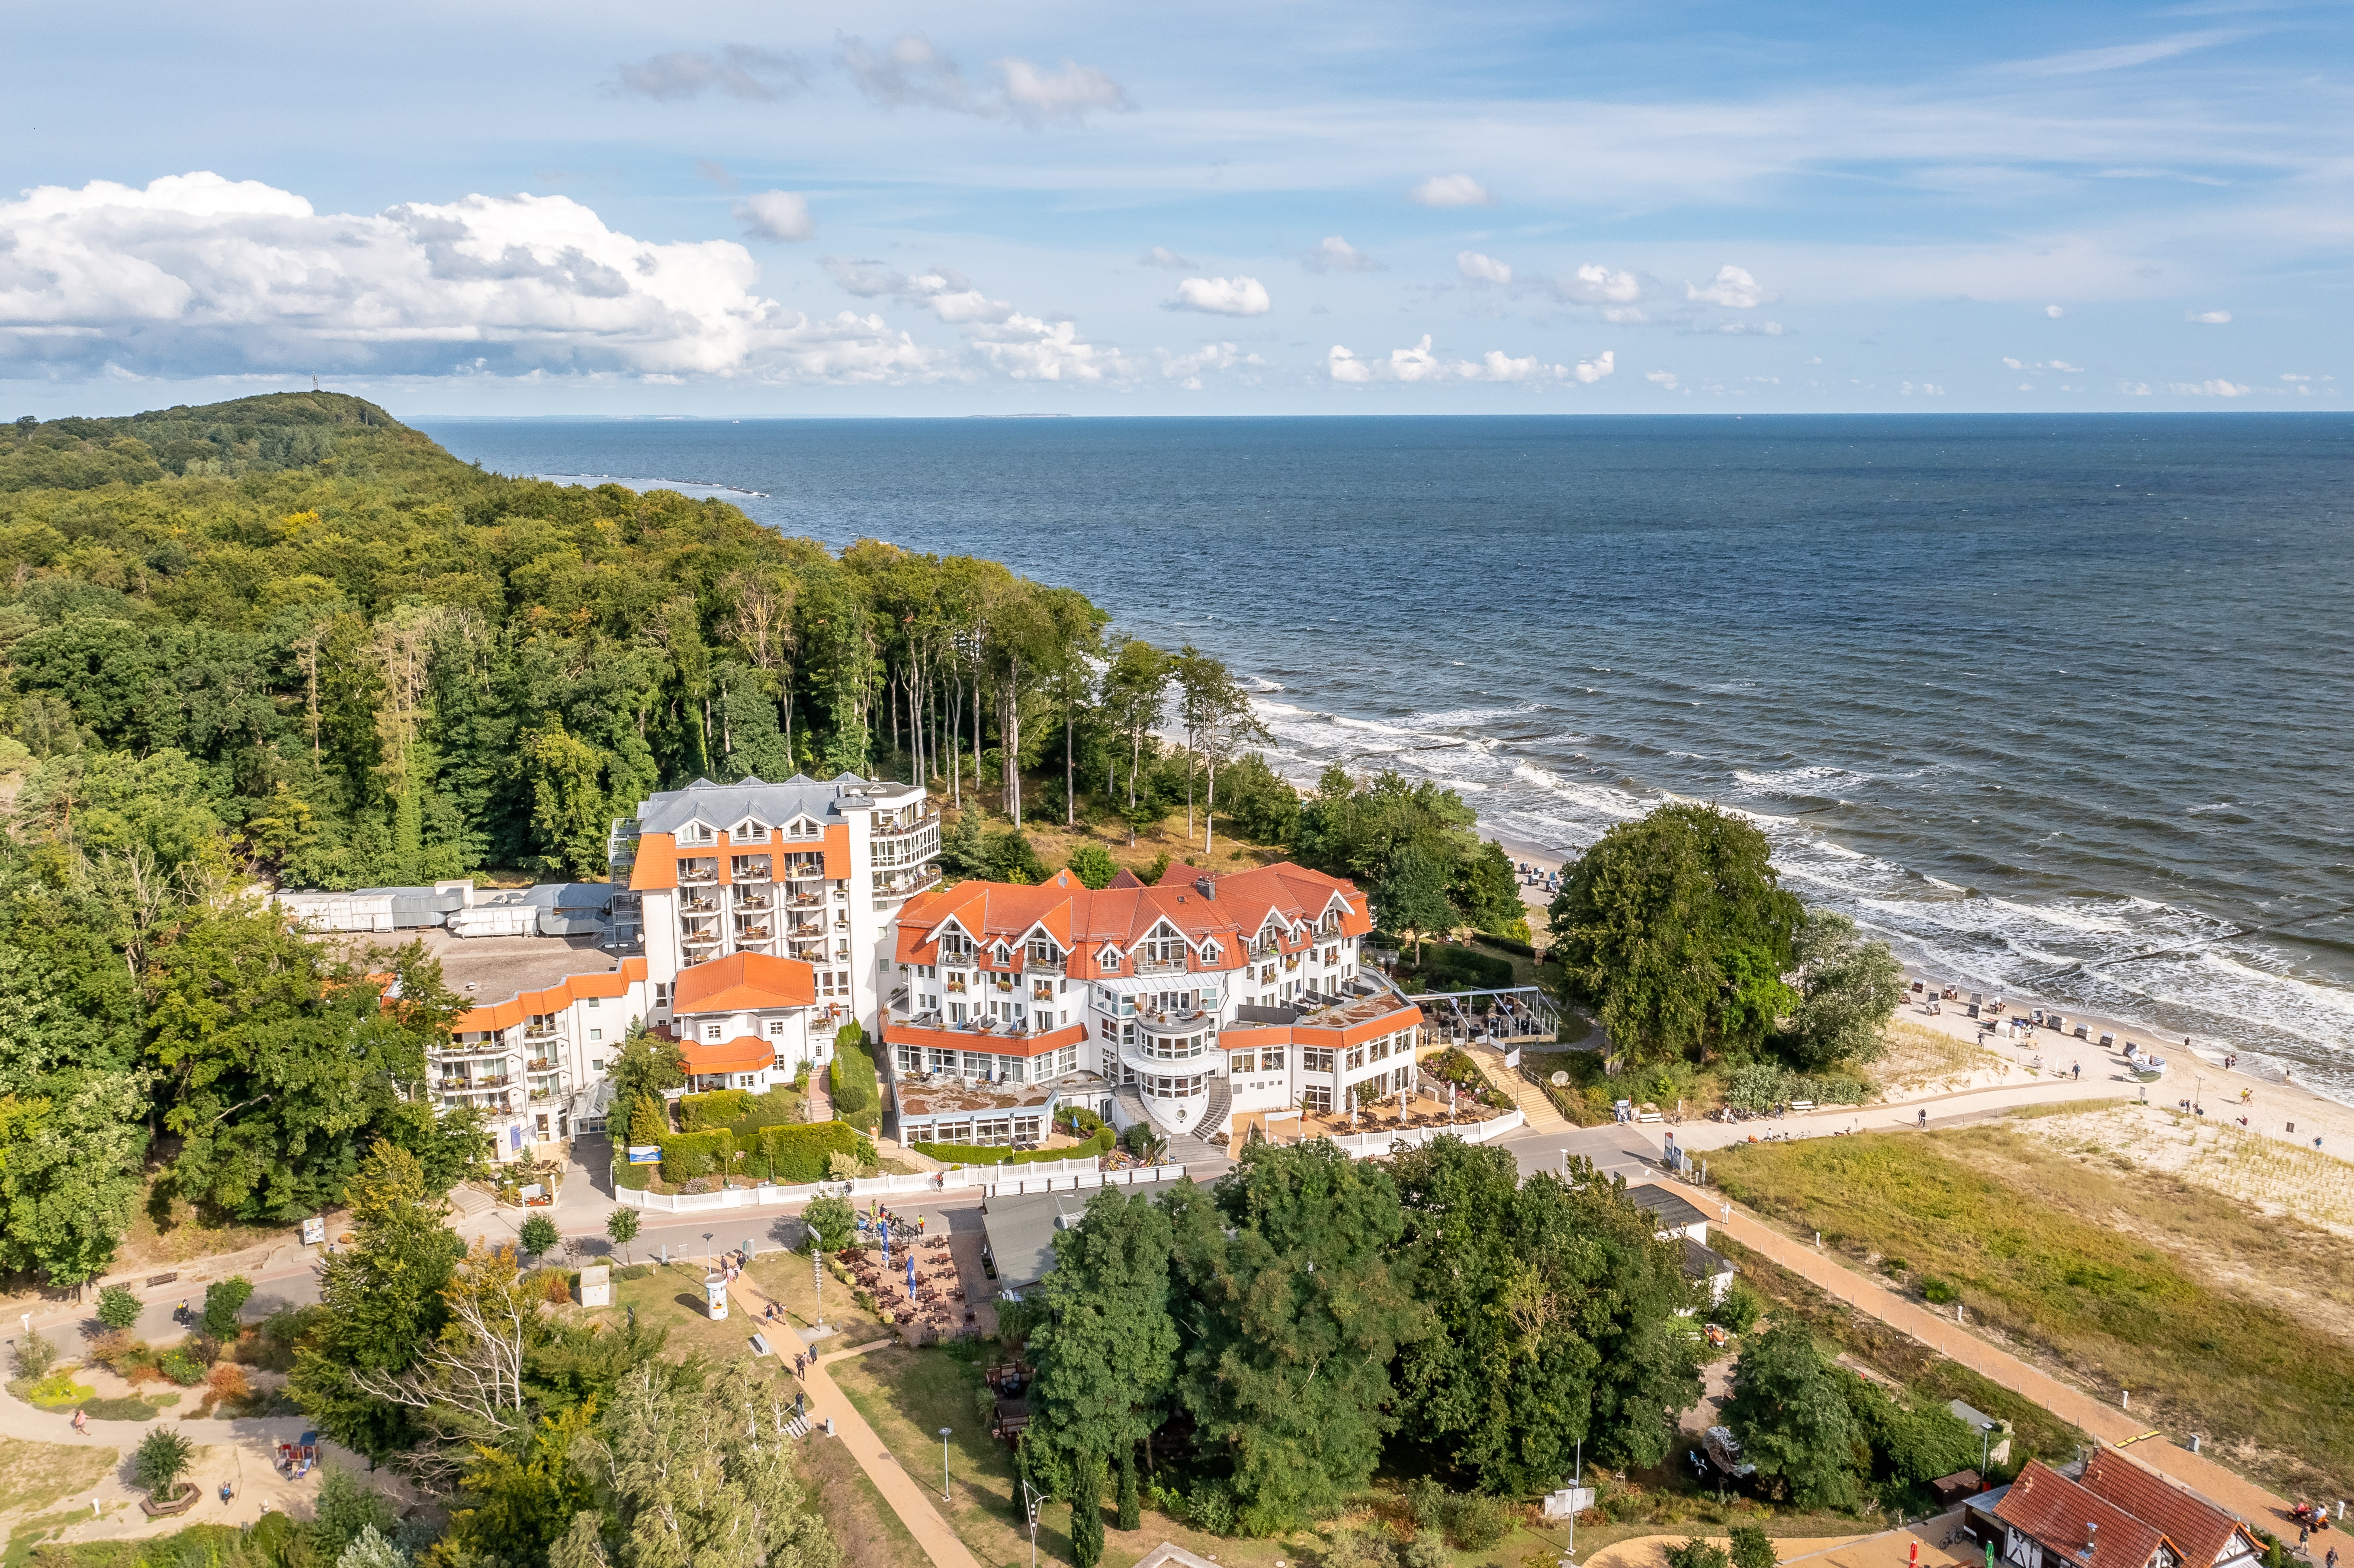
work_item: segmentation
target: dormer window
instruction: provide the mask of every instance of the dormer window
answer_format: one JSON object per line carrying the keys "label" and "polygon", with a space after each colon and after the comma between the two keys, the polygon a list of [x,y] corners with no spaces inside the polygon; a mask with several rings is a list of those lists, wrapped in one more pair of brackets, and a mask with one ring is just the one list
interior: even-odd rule
{"label": "dormer window", "polygon": [[1004,942],[1001,941],[993,948],[993,959],[995,963],[1002,966],[1009,964],[1012,957],[1011,949]]}
{"label": "dormer window", "polygon": [[756,821],[748,821],[739,825],[732,836],[735,842],[745,843],[764,843],[769,842],[769,830],[766,825]]}
{"label": "dormer window", "polygon": [[1204,942],[1202,950],[1202,958],[1205,963],[1214,963],[1219,961],[1221,955],[1221,948],[1215,941]]}
{"label": "dormer window", "polygon": [[697,821],[686,825],[680,837],[681,842],[697,845],[708,845],[714,843],[716,838],[715,830],[709,825]]}
{"label": "dormer window", "polygon": [[1120,966],[1121,955],[1116,948],[1106,947],[1099,951],[1097,961],[1100,967],[1106,970],[1115,970]]}

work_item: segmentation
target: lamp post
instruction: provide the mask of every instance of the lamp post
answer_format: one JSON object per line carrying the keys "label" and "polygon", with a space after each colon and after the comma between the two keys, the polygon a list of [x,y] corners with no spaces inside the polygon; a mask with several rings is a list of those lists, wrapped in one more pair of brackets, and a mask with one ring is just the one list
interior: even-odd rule
{"label": "lamp post", "polygon": [[710,1245],[714,1238],[714,1233],[704,1233],[704,1238],[706,1243],[706,1259],[707,1266],[714,1261],[716,1255],[713,1251]]}
{"label": "lamp post", "polygon": [[1025,1478],[1022,1482],[1027,1515],[1031,1547],[1031,1568],[1036,1568],[1036,1540],[1043,1496],[1034,1489]]}
{"label": "lamp post", "polygon": [[951,1428],[944,1426],[938,1430],[943,1445],[943,1502],[950,1501],[949,1486],[949,1439],[951,1434]]}

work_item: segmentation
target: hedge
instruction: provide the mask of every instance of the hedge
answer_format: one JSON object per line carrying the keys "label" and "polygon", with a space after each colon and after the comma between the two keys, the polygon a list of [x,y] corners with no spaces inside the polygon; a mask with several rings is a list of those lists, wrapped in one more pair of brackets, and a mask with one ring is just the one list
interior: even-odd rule
{"label": "hedge", "polygon": [[1019,1164],[1071,1158],[1085,1158],[1108,1153],[1117,1142],[1112,1129],[1105,1126],[1086,1142],[1071,1148],[1019,1151],[1005,1148],[914,1142],[907,1147],[928,1157],[945,1162],[975,1165]]}
{"label": "hedge", "polygon": [[1483,933],[1478,939],[1481,944],[1501,950],[1533,959],[1536,955],[1536,950],[1531,943],[1503,936]]}
{"label": "hedge", "polygon": [[844,1026],[838,1038],[832,1071],[832,1090],[837,1118],[871,1132],[879,1125],[880,1085],[872,1055],[855,1024]]}
{"label": "hedge", "polygon": [[617,1186],[631,1190],[644,1191],[650,1190],[655,1168],[652,1164],[631,1164],[625,1159],[616,1164],[615,1180]]}
{"label": "hedge", "polygon": [[744,1117],[750,1092],[743,1088],[733,1088],[682,1097],[677,1103],[684,1132],[692,1133],[726,1127]]}
{"label": "hedge", "polygon": [[1507,959],[1480,954],[1466,948],[1441,944],[1427,948],[1421,969],[1424,974],[1468,983],[1467,989],[1503,989],[1514,985],[1512,966]]}
{"label": "hedge", "polygon": [[666,1181],[676,1183],[704,1176],[725,1173],[732,1165],[737,1150],[734,1135],[724,1129],[674,1135],[660,1140],[662,1175]]}
{"label": "hedge", "polygon": [[838,1121],[826,1123],[768,1126],[758,1130],[750,1154],[751,1173],[785,1185],[805,1184],[827,1180],[829,1157],[835,1153],[847,1154],[864,1165],[876,1158],[871,1142],[849,1124]]}

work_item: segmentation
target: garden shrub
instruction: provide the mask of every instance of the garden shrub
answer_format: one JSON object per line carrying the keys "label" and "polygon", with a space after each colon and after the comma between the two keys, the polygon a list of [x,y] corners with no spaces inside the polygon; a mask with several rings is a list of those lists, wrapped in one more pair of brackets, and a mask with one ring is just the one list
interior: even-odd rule
{"label": "garden shrub", "polygon": [[675,1183],[707,1175],[723,1174],[731,1168],[737,1150],[732,1133],[723,1129],[675,1135],[660,1139],[662,1173],[664,1181]]}
{"label": "garden shrub", "polygon": [[128,1287],[119,1285],[107,1285],[100,1290],[96,1305],[96,1314],[101,1323],[113,1330],[127,1330],[135,1325],[143,1308],[141,1298]]}
{"label": "garden shrub", "polygon": [[1771,1538],[1756,1524],[1740,1523],[1730,1528],[1730,1556],[1733,1568],[1776,1568],[1778,1557]]}
{"label": "garden shrub", "polygon": [[1464,1551],[1481,1552],[1503,1540],[1511,1527],[1510,1513],[1500,1499],[1474,1494],[1453,1500],[1449,1531],[1457,1545]]}
{"label": "garden shrub", "polygon": [[1479,953],[1469,948],[1447,944],[1427,945],[1419,968],[1424,975],[1435,983],[1444,982],[1450,989],[1506,989],[1513,985],[1513,969],[1510,959]]}
{"label": "garden shrub", "polygon": [[80,1406],[90,1420],[148,1422],[155,1416],[159,1405],[144,1398],[127,1397],[123,1398],[93,1399],[80,1402]]}
{"label": "garden shrub", "polygon": [[880,1086],[874,1060],[860,1026],[851,1022],[838,1031],[834,1058],[831,1071],[832,1092],[837,1118],[871,1133],[879,1126]]}
{"label": "garden shrub", "polygon": [[238,1313],[253,1291],[253,1285],[243,1276],[233,1276],[208,1285],[202,1317],[205,1332],[216,1339],[225,1340],[234,1339],[239,1331]]}
{"label": "garden shrub", "polygon": [[1729,1568],[1729,1560],[1725,1551],[1702,1539],[1691,1538],[1667,1547],[1664,1552],[1668,1568]]}
{"label": "garden shrub", "polygon": [[614,1176],[617,1186],[632,1190],[642,1191],[650,1190],[656,1167],[649,1164],[635,1164],[623,1160],[616,1163]]}
{"label": "garden shrub", "polygon": [[1118,1140],[1108,1127],[1100,1127],[1087,1141],[1072,1148],[1015,1151],[1010,1148],[914,1142],[908,1146],[911,1150],[944,1162],[983,1166],[1027,1163],[1073,1158],[1087,1158],[1110,1152]]}
{"label": "garden shrub", "polygon": [[742,1088],[732,1088],[682,1097],[677,1102],[681,1126],[684,1131],[691,1133],[728,1127],[744,1117],[750,1092]]}
{"label": "garden shrub", "polygon": [[1959,1290],[1950,1283],[1934,1276],[1923,1276],[1919,1283],[1925,1298],[1934,1304],[1944,1305],[1955,1303],[1960,1299]]}
{"label": "garden shrub", "polygon": [[1208,1534],[1231,1535],[1236,1526],[1236,1509],[1231,1490],[1221,1482],[1210,1481],[1198,1486],[1185,1505],[1185,1519],[1195,1528]]}
{"label": "garden shrub", "polygon": [[183,1387],[191,1387],[202,1382],[206,1375],[207,1364],[191,1345],[184,1343],[166,1350],[159,1359],[158,1368],[168,1380]]}
{"label": "garden shrub", "polygon": [[53,1372],[37,1380],[19,1380],[10,1385],[10,1392],[25,1402],[44,1409],[53,1409],[85,1402],[96,1393],[92,1386],[76,1383],[71,1367]]}
{"label": "garden shrub", "polygon": [[876,1159],[872,1142],[846,1121],[769,1126],[758,1128],[750,1155],[751,1173],[785,1185],[802,1185],[829,1179],[829,1157],[840,1153],[856,1160],[862,1168]]}

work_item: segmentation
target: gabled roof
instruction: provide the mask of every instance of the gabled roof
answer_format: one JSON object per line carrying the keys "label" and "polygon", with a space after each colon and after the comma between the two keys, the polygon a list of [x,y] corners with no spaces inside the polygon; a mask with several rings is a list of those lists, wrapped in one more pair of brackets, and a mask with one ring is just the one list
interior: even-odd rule
{"label": "gabled roof", "polygon": [[753,953],[737,953],[681,970],[673,991],[673,1012],[680,1015],[751,1012],[811,1006],[816,996],[813,969],[804,961]]}
{"label": "gabled roof", "polygon": [[[2232,1516],[2115,1450],[2102,1447],[2088,1461],[2080,1485],[2163,1533],[2195,1568],[2208,1568],[2227,1554],[2235,1533],[2245,1534],[2244,1528]],[[2248,1536],[2246,1546],[2256,1547],[2253,1536]]]}
{"label": "gabled roof", "polygon": [[617,998],[625,996],[631,983],[644,981],[647,976],[647,960],[642,957],[625,958],[615,970],[570,975],[550,989],[520,993],[504,1001],[474,1007],[458,1016],[451,1024],[452,1033],[492,1033],[520,1023],[526,1016],[551,1014],[587,998]]}
{"label": "gabled roof", "polygon": [[705,1043],[688,1040],[678,1043],[685,1071],[697,1075],[758,1071],[770,1066],[777,1059],[776,1044],[749,1034],[737,1036],[724,1043]]}
{"label": "gabled roof", "polygon": [[2071,1560],[2076,1568],[2144,1568],[2164,1545],[2181,1554],[2160,1531],[2055,1471],[2039,1460],[2030,1460],[1994,1510],[1995,1516],[2051,1551]]}

